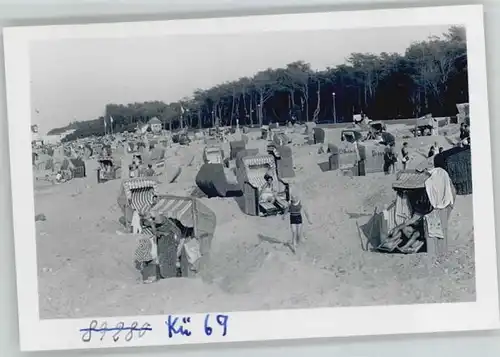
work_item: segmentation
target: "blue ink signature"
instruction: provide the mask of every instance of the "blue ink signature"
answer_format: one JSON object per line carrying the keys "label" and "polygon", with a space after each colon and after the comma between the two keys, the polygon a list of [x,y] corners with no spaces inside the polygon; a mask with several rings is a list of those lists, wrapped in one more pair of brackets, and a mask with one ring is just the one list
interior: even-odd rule
{"label": "blue ink signature", "polygon": [[[192,335],[193,331],[188,327],[191,322],[191,317],[175,317],[170,314],[165,322],[168,332],[169,339],[179,335],[188,337]],[[218,314],[215,318],[217,325],[222,328],[221,336],[226,336],[227,334],[229,317],[228,315]],[[203,330],[206,336],[211,336],[214,331],[214,327],[211,327],[210,324],[211,314],[206,314],[205,316]]]}
{"label": "blue ink signature", "polygon": [[100,340],[102,341],[106,335],[107,332],[115,332],[112,336],[114,342],[118,341],[120,337],[120,333],[124,331],[128,331],[126,335],[125,334],[125,339],[128,343],[134,336],[133,332],[139,332],[138,335],[139,338],[143,337],[147,331],[152,331],[152,327],[149,323],[145,323],[142,327],[138,327],[138,323],[135,321],[129,326],[125,326],[124,322],[119,322],[116,326],[112,327],[108,327],[107,322],[103,322],[99,328],[97,320],[92,320],[88,328],[83,328],[79,330],[82,334],[82,342],[90,342],[92,338],[92,332],[101,333],[101,337]]}
{"label": "blue ink signature", "polygon": [[165,322],[166,325],[168,330],[168,335],[171,339],[174,335],[191,336],[192,332],[185,326],[191,322],[191,318],[189,317],[183,317],[182,319],[179,317],[174,317],[170,314]]}

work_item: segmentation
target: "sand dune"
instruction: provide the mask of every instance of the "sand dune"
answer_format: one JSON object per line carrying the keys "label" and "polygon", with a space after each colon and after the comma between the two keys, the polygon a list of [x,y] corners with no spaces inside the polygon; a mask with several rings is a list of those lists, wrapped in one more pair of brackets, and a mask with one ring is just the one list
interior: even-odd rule
{"label": "sand dune", "polygon": [[[327,154],[317,154],[318,146],[292,145],[297,175],[292,185],[302,192],[302,199],[310,212],[313,225],[304,224],[306,239],[295,256],[282,243],[291,238],[288,221],[275,216],[266,218],[247,216],[240,210],[237,200],[230,198],[200,199],[217,214],[217,227],[213,243],[210,266],[199,277],[192,279],[183,278],[163,280],[155,284],[143,285],[132,261],[136,237],[124,234],[118,220],[121,214],[116,204],[120,180],[99,184],[89,162],[88,177],[53,186],[36,184],[36,214],[43,213],[48,220],[37,222],[37,243],[40,307],[41,318],[67,318],[100,316],[267,309],[471,301],[475,300],[472,196],[458,196],[450,221],[449,255],[438,262],[424,254],[410,255],[391,255],[362,251],[355,220],[364,223],[376,207],[380,208],[393,201],[395,195],[391,187],[392,180],[382,174],[351,178],[340,175],[337,171],[322,172],[318,164],[327,160]],[[195,187],[194,178],[201,164],[202,144],[193,143],[190,147],[177,147],[177,155],[169,154],[167,169],[187,162],[195,155],[191,166],[182,168],[182,173],[175,183],[169,184],[166,175],[162,176],[161,192],[173,194],[190,194]],[[398,138],[398,151],[403,140],[408,141],[413,158],[410,166],[423,159],[419,151],[426,153],[431,143],[437,141],[444,147],[450,146],[445,137]],[[327,141],[338,140],[339,130],[328,130]],[[247,146],[265,148],[265,141],[252,139]],[[300,134],[292,134],[294,142],[303,140]],[[402,137],[405,128],[398,128],[397,136]]]}

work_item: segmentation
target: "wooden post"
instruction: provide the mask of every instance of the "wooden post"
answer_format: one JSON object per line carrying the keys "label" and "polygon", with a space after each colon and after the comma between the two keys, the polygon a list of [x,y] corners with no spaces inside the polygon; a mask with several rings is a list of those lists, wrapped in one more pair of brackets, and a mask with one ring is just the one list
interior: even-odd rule
{"label": "wooden post", "polygon": [[198,238],[197,217],[197,213],[196,204],[197,202],[195,198],[192,198],[192,207],[193,225],[193,233],[194,237]]}

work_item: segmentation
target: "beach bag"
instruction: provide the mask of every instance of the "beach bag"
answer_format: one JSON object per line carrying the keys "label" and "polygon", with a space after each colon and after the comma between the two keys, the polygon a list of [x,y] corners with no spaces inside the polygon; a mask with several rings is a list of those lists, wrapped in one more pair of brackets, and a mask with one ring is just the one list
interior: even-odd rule
{"label": "beach bag", "polygon": [[191,277],[196,274],[199,270],[199,265],[201,256],[200,247],[200,242],[196,239],[190,239],[184,244],[182,248],[181,259],[181,271],[183,277]]}

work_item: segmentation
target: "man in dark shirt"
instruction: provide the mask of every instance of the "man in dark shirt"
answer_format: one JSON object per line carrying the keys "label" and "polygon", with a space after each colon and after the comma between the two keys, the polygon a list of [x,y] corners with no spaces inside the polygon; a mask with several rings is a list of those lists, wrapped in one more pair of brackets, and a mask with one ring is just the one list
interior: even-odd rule
{"label": "man in dark shirt", "polygon": [[384,171],[386,175],[390,174],[390,173],[395,171],[394,168],[396,161],[397,161],[395,152],[394,151],[394,143],[391,143],[385,148],[384,153]]}
{"label": "man in dark shirt", "polygon": [[467,136],[466,124],[465,123],[461,123],[460,128],[460,139],[461,141],[465,139]]}

